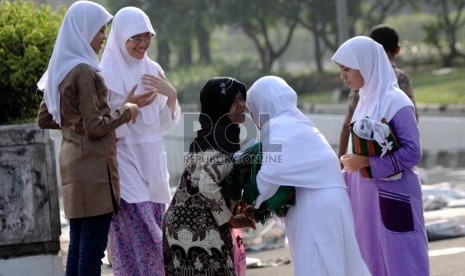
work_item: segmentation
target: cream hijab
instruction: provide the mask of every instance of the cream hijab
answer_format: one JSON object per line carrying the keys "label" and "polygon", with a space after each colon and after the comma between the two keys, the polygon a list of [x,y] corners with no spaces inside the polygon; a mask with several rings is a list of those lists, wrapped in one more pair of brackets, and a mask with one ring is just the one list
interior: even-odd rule
{"label": "cream hijab", "polygon": [[396,113],[402,108],[406,106],[413,106],[411,100],[402,92],[398,86],[396,76],[391,64],[382,46],[369,37],[362,36],[358,36],[348,40],[340,46],[331,59],[332,61],[350,68],[359,70],[364,80],[364,85],[359,91],[360,99],[355,110],[352,118],[352,122],[359,120],[366,117],[373,120],[380,121],[383,117],[389,122]]}
{"label": "cream hijab", "polygon": [[325,138],[313,124],[297,107],[297,94],[283,79],[275,76],[267,76],[259,79],[251,86],[247,93],[246,104],[255,122],[261,129],[260,137],[263,149],[262,167],[257,175],[257,184],[261,193],[255,206],[259,206],[262,201],[272,196],[280,185],[287,185],[296,187],[311,188],[344,187],[338,158]]}
{"label": "cream hijab", "polygon": [[[164,72],[158,64],[150,59],[146,52],[141,60],[130,56],[125,45],[129,38],[136,35],[148,32],[154,35],[156,34],[147,15],[141,9],[134,7],[127,7],[121,9],[115,14],[106,47],[102,55],[101,67],[102,71],[101,73],[105,80],[106,86],[112,91],[122,96],[126,96],[133,87],[138,84],[136,94],[141,93],[145,90],[140,79],[143,74],[149,74],[157,76],[159,71],[163,74]],[[155,102],[141,109],[142,120],[147,124],[151,124],[155,121],[155,117],[157,113]]]}
{"label": "cream hijab", "polygon": [[60,102],[60,98],[59,85],[70,71],[79,64],[87,64],[99,72],[99,63],[98,56],[90,45],[97,32],[112,19],[112,15],[102,6],[96,3],[88,1],[77,1],[70,6],[63,20],[56,39],[53,51],[47,70],[38,82],[38,88],[44,91],[44,100],[50,113],[57,124],[61,125]]}

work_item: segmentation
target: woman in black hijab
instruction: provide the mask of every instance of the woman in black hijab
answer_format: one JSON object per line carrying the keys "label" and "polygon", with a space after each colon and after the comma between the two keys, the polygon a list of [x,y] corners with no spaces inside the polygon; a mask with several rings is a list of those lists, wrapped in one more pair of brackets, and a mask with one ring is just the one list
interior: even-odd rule
{"label": "woman in black hijab", "polygon": [[234,215],[228,206],[232,206],[223,197],[221,193],[221,182],[229,173],[233,166],[233,154],[240,149],[239,138],[240,133],[238,124],[245,122],[245,110],[246,88],[244,84],[232,78],[226,77],[218,77],[209,80],[200,92],[201,112],[199,119],[201,127],[193,141],[186,159],[185,168],[176,192],[164,218],[163,231],[164,262],[166,275],[236,275],[234,268],[234,253],[231,235],[231,228],[254,227],[252,219],[242,214]]}

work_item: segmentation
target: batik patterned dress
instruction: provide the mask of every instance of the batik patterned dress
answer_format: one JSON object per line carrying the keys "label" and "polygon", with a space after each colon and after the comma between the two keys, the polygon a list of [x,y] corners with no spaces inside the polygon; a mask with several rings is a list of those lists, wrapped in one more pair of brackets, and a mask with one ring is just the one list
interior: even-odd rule
{"label": "batik patterned dress", "polygon": [[221,182],[231,170],[233,166],[230,156],[224,154],[214,150],[208,150],[204,152],[188,153],[186,165],[177,190],[164,218],[163,229],[163,245],[165,269],[166,275],[203,275],[220,276],[235,275],[233,260],[233,247],[230,228],[228,222],[232,215],[221,193]]}

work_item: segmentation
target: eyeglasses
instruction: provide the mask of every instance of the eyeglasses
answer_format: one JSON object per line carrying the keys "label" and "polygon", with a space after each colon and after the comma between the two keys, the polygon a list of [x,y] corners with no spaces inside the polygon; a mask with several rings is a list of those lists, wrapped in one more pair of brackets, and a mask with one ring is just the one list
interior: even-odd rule
{"label": "eyeglasses", "polygon": [[154,37],[154,35],[150,34],[152,35],[146,36],[134,36],[129,38],[128,41],[134,42],[138,44],[142,42],[144,42],[148,44],[151,43],[151,42]]}

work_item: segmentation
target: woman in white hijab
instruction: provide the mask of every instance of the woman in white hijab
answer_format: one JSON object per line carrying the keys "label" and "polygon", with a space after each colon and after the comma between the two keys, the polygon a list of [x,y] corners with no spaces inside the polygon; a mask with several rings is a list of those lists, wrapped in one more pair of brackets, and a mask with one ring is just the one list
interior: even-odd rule
{"label": "woman in white hijab", "polygon": [[[69,7],[61,25],[47,70],[38,83],[38,87],[44,91],[44,99],[39,108],[38,123],[41,128],[50,128],[61,129],[63,138],[60,154],[60,167],[65,215],[70,224],[70,239],[66,269],[66,275],[100,275],[102,261],[107,243],[112,214],[118,207],[120,198],[118,174],[116,158],[115,128],[135,120],[139,109],[138,105],[127,102],[112,114],[107,99],[107,90],[99,73],[98,54],[106,38],[105,29],[112,17],[101,5],[87,1],[77,1]],[[133,97],[136,101],[150,99],[152,93],[138,97]]]}
{"label": "woman in white hijab", "polygon": [[295,274],[300,276],[315,275],[370,275],[361,257],[355,237],[354,228],[349,200],[337,156],[325,138],[313,124],[297,107],[297,93],[282,79],[273,75],[258,79],[247,92],[247,106],[251,113],[253,119],[261,131],[260,135],[263,149],[262,165],[257,175],[257,184],[260,194],[254,207],[258,208],[263,201],[271,197],[281,184],[295,187],[296,201],[295,206],[291,206],[284,220]]}
{"label": "woman in white hijab", "polygon": [[421,145],[415,117],[413,102],[399,89],[394,71],[382,46],[369,37],[359,36],[348,40],[338,48],[332,59],[340,67],[342,80],[350,89],[359,89],[360,100],[351,119],[350,153],[342,156],[341,161],[345,170],[354,217],[356,232],[362,255],[373,275],[429,275],[428,245],[424,223],[421,186],[415,167],[421,160]]}
{"label": "woman in white hijab", "polygon": [[180,119],[181,113],[176,91],[166,79],[160,65],[148,57],[147,51],[155,34],[149,19],[143,11],[134,7],[127,7],[118,11],[114,17],[108,41],[101,61],[102,73],[110,92],[109,97],[111,109],[118,109],[128,96],[128,91],[137,84],[136,95],[145,89],[155,89],[155,101],[140,110],[142,119],[133,124],[120,126],[116,131],[117,137],[117,157],[121,188],[121,210],[113,216],[109,237],[114,275],[164,275],[164,267],[162,247],[162,221],[166,206],[170,202],[169,177],[167,166],[166,154],[163,143],[163,135],[176,126]]}

